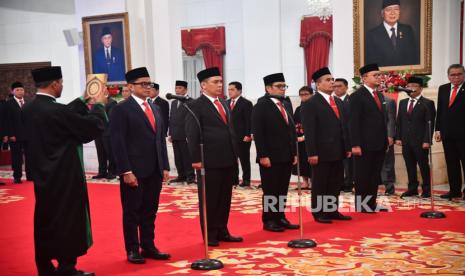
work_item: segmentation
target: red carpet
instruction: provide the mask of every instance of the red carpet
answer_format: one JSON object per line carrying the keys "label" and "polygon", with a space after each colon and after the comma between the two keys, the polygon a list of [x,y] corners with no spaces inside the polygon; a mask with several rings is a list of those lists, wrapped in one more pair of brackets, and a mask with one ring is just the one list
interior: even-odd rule
{"label": "red carpet", "polygon": [[[431,220],[420,218],[420,213],[428,208],[427,204],[419,205],[405,202],[397,197],[385,198],[384,205],[392,204],[394,212],[371,214],[350,213],[354,219],[349,222],[336,222],[330,225],[317,224],[311,220],[308,211],[304,211],[305,237],[314,239],[318,244],[317,248],[301,250],[287,248],[287,241],[299,237],[296,230],[277,233],[263,232],[260,220],[260,204],[261,190],[235,190],[230,221],[231,234],[244,236],[244,243],[222,243],[220,247],[212,248],[211,256],[222,260],[225,265],[225,269],[210,272],[190,270],[190,262],[203,257],[203,250],[197,211],[196,189],[191,186],[164,187],[156,223],[156,246],[172,255],[171,261],[160,261],[148,260],[146,265],[133,265],[126,262],[122,233],[119,189],[117,185],[89,184],[94,245],[84,257],[79,258],[78,268],[93,271],[98,275],[159,275],[163,274],[178,275],[184,274],[207,275],[235,274],[240,275],[316,275],[339,274],[362,275],[380,274],[387,275],[428,275],[432,274],[463,275],[465,271],[465,206],[463,201],[454,202],[438,201],[438,207],[446,212],[447,219]],[[0,271],[1,275],[35,275],[33,244],[33,216],[34,200],[32,183],[0,185]],[[297,211],[288,213],[288,218],[293,222],[297,222]],[[351,195],[345,195],[343,199],[351,199]],[[295,192],[291,192],[291,196],[295,197]]]}

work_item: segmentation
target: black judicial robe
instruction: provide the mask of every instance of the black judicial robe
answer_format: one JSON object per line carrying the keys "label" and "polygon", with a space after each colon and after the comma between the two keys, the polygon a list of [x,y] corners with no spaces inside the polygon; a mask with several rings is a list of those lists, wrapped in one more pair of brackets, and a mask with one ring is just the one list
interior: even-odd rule
{"label": "black judicial robe", "polygon": [[34,217],[34,235],[36,255],[46,256],[50,258],[76,257],[86,254],[87,250],[92,244],[89,207],[87,189],[82,160],[82,144],[90,142],[102,134],[106,117],[103,105],[95,104],[90,111],[81,99],[77,99],[67,105],[56,103],[53,98],[38,94],[35,99],[24,107],[24,118],[28,135],[27,141],[30,148],[29,156],[31,160],[36,203]]}

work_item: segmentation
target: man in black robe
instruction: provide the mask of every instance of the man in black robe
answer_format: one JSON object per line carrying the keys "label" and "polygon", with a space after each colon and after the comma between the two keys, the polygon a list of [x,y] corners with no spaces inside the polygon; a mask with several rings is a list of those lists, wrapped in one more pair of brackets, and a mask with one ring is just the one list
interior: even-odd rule
{"label": "man in black robe", "polygon": [[[84,98],[79,98],[67,105],[56,103],[56,98],[60,98],[63,87],[61,68],[56,66],[36,69],[31,72],[38,90],[35,99],[24,107],[24,120],[28,134],[27,142],[29,147],[28,156],[31,162],[36,203],[35,207],[34,224],[35,257],[38,275],[94,275],[94,273],[78,271],[75,267],[78,257],[86,254],[88,249],[92,244],[92,238],[90,224],[90,214],[86,183],[82,159],[82,144],[92,141],[103,132],[105,116],[104,105],[106,101],[105,95],[98,96],[91,110],[87,106]],[[52,259],[56,259],[59,263],[56,269],[52,263]]]}

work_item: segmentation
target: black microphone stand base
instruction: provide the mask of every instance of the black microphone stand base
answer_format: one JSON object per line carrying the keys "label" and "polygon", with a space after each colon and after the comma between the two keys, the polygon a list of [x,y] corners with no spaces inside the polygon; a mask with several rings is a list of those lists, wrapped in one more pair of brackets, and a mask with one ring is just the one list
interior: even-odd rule
{"label": "black microphone stand base", "polygon": [[196,270],[215,270],[222,269],[224,266],[222,262],[218,260],[214,259],[202,259],[194,261],[191,265],[191,269]]}
{"label": "black microphone stand base", "polygon": [[446,218],[446,216],[443,212],[435,211],[426,211],[428,212],[424,212],[419,215],[423,218],[436,219]]}
{"label": "black microphone stand base", "polygon": [[295,239],[297,240],[292,240],[288,242],[288,247],[293,248],[312,248],[317,246],[316,242],[312,240],[306,239]]}

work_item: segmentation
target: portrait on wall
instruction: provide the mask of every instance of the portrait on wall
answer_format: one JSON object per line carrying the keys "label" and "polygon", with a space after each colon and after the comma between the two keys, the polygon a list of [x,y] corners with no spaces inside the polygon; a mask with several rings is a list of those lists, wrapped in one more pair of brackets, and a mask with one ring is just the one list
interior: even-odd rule
{"label": "portrait on wall", "polygon": [[382,71],[394,71],[407,70],[419,74],[431,74],[432,38],[432,5],[431,0],[354,0],[354,72],[358,75],[358,69],[365,64],[377,63]]}
{"label": "portrait on wall", "polygon": [[104,73],[108,75],[108,84],[120,84],[125,83],[125,72],[131,69],[131,64],[129,38],[128,13],[120,13],[118,14],[112,14],[86,17],[82,17],[84,45],[84,50],[86,69],[86,74],[99,74]]}

